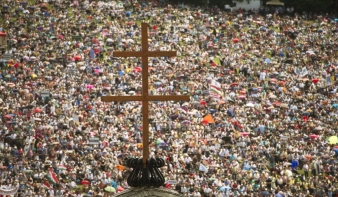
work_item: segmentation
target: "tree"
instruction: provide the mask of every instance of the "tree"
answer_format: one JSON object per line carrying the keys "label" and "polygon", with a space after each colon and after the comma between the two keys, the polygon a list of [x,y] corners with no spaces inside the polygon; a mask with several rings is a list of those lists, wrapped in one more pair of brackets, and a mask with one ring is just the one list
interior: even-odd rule
{"label": "tree", "polygon": [[251,0],[232,0],[236,2],[241,2],[241,3],[245,1],[248,3],[250,3]]}
{"label": "tree", "polygon": [[291,0],[283,0],[281,1],[285,3],[285,6],[291,7],[292,6],[294,7],[296,11],[302,11],[319,12],[326,11],[329,9],[333,2],[332,0],[303,0],[299,1]]}
{"label": "tree", "polygon": [[[335,4],[335,1],[337,0],[281,0],[279,1],[284,2],[286,8],[287,7],[294,7],[295,10],[299,12],[303,11],[310,12],[314,12],[316,13],[325,11],[332,10],[332,5],[334,8]],[[233,2],[242,2],[246,1],[249,2],[252,0],[173,0],[171,1],[177,3],[181,3],[183,2],[187,4],[202,5],[206,5],[206,1],[207,3],[208,1],[210,6],[215,5],[222,7],[226,4],[230,4],[229,5]],[[262,1],[264,6],[269,0],[260,0]]]}

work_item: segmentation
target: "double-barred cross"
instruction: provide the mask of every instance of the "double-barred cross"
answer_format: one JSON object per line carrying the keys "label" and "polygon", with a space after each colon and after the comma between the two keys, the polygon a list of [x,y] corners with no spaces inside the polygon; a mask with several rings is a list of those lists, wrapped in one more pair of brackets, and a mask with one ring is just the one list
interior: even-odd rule
{"label": "double-barred cross", "polygon": [[148,23],[142,23],[142,51],[127,52],[129,51],[117,51],[113,53],[114,57],[142,57],[142,96],[105,96],[101,97],[101,101],[106,102],[112,102],[135,101],[142,101],[143,130],[142,136],[143,140],[143,164],[145,165],[147,160],[149,157],[149,101],[189,101],[190,97],[185,95],[167,95],[169,96],[162,95],[149,95],[148,92],[149,90],[148,85],[148,57],[171,57],[176,56],[176,51],[148,51]]}

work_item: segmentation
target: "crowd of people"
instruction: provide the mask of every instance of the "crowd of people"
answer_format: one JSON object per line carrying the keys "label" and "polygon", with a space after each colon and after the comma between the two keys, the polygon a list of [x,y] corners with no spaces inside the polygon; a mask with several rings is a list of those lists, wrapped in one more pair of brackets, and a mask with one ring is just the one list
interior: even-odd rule
{"label": "crowd of people", "polygon": [[150,102],[150,156],[164,158],[167,165],[161,169],[166,179],[164,188],[175,190],[185,196],[203,197],[254,196],[274,196],[278,197],[297,196],[333,196],[338,194],[337,173],[337,110],[338,106],[336,81],[338,61],[337,19],[329,13],[319,14],[284,12],[278,8],[227,12],[216,7],[200,7],[181,4],[171,5],[164,1],[157,2],[73,0],[58,0],[46,2],[37,0],[21,1],[8,0],[3,3],[1,29],[6,34],[7,44],[2,48],[0,80],[1,149],[0,162],[0,195],[27,196],[110,196],[129,188],[126,180],[131,171],[125,164],[126,159],[133,157],[142,157],[142,118],[140,102],[101,102],[100,97],[107,95],[142,95],[142,67],[140,58],[114,58],[114,51],[141,51],[141,21],[149,24],[149,50],[177,51],[177,57],[149,58],[149,93],[155,95],[190,95],[190,102]]}

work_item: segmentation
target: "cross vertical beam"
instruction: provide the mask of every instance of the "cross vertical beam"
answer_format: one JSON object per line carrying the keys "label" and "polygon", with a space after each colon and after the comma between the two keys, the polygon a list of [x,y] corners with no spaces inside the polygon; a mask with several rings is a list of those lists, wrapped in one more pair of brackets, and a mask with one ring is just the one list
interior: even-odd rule
{"label": "cross vertical beam", "polygon": [[[143,124],[143,133],[142,137],[143,145],[143,159],[142,157],[144,168],[149,155],[149,103],[147,99],[143,99],[142,104]],[[145,98],[147,98],[149,92],[148,81],[148,57],[144,56],[142,58],[142,93]],[[142,35],[141,33],[142,39],[142,52],[146,52],[149,48],[148,43],[148,33],[147,28],[148,30],[148,24],[146,23],[142,23]]]}

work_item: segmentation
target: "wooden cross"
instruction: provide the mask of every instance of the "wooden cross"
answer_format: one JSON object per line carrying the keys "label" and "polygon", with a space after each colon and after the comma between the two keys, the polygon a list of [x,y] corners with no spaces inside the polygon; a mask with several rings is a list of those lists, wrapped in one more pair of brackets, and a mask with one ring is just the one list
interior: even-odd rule
{"label": "wooden cross", "polygon": [[102,96],[100,100],[104,102],[123,101],[142,101],[143,128],[143,163],[145,167],[146,162],[149,157],[149,120],[148,113],[149,109],[148,102],[151,101],[171,101],[169,100],[178,101],[189,101],[190,97],[188,96],[175,95],[163,96],[148,95],[148,57],[165,57],[163,56],[171,57],[176,56],[176,51],[148,51],[148,30],[147,32],[148,24],[146,23],[142,23],[142,51],[128,52],[122,52],[118,51],[113,53],[114,57],[142,57],[142,96]]}

